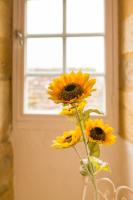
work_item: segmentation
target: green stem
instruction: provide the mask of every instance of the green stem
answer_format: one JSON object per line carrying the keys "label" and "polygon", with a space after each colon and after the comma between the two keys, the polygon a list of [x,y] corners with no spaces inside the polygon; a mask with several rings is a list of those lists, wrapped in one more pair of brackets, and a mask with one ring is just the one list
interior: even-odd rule
{"label": "green stem", "polygon": [[87,142],[87,140],[86,136],[84,132],[84,124],[82,124],[82,120],[81,120],[79,112],[75,104],[74,106],[76,111],[77,117],[79,123],[83,138],[83,140],[85,147],[86,152],[90,167],[90,171],[93,177],[93,168],[90,161],[89,156],[89,150]]}
{"label": "green stem", "polygon": [[95,191],[95,200],[98,200],[98,193],[96,184],[95,177],[93,174],[93,168],[90,161],[89,156],[89,150],[87,142],[87,140],[84,130],[84,121],[82,125],[82,120],[81,120],[79,112],[75,104],[74,107],[76,111],[77,119],[79,123],[83,138],[83,141],[84,143],[87,156],[90,168],[90,172],[88,169],[87,167],[87,169],[91,180]]}
{"label": "green stem", "polygon": [[79,152],[76,147],[77,146],[73,146],[74,151],[75,149],[76,154],[79,158],[82,163],[88,172],[88,173],[90,177],[91,181],[93,181],[93,176],[87,167],[82,160],[82,158]]}
{"label": "green stem", "polygon": [[85,143],[85,148],[87,156],[88,158],[89,156],[89,152],[88,148],[87,141],[84,131],[83,125],[82,125],[79,113],[77,108],[75,104],[74,108],[75,107],[77,117],[80,127],[82,133],[83,139],[84,145]]}
{"label": "green stem", "polygon": [[80,160],[82,160],[82,158],[79,152],[76,147],[77,146],[73,146],[73,148],[75,151]]}

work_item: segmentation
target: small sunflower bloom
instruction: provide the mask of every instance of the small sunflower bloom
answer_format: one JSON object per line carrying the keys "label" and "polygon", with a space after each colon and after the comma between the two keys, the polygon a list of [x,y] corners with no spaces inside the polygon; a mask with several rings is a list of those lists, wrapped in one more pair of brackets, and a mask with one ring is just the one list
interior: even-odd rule
{"label": "small sunflower bloom", "polygon": [[67,148],[71,147],[77,144],[80,140],[81,136],[81,132],[79,127],[78,126],[75,130],[71,130],[67,132],[64,132],[62,136],[60,136],[56,137],[56,138],[53,142],[52,146],[58,149]]}
{"label": "small sunflower bloom", "polygon": [[103,120],[101,119],[97,119],[91,120],[93,119],[88,119],[86,122],[86,134],[88,138],[89,141],[98,143],[99,144],[111,144],[115,143],[116,139],[116,137],[117,136],[113,135],[113,128],[107,124],[104,124]]}
{"label": "small sunflower bloom", "polygon": [[[67,117],[72,117],[76,115],[76,111],[75,108],[71,105],[67,105],[69,106],[64,107],[60,113],[62,115],[69,116]],[[85,100],[81,102],[76,105],[77,106],[77,110],[80,112],[82,112],[83,111],[85,106],[86,106],[87,102]]]}
{"label": "small sunflower bloom", "polygon": [[90,79],[89,74],[85,73],[83,73],[80,71],[76,73],[74,72],[72,72],[68,74],[61,75],[60,77],[53,79],[53,82],[49,85],[48,89],[49,99],[51,99],[56,103],[60,103],[69,104],[78,102],[88,97],[89,96],[91,96],[91,92],[92,92],[96,89],[93,89],[93,85],[95,84],[96,80],[97,79]]}

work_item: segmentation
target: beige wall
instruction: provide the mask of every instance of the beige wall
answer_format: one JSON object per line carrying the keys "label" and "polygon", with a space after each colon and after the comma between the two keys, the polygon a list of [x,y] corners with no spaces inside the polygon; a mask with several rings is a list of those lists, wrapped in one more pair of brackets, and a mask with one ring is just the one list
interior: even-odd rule
{"label": "beige wall", "polygon": [[[15,168],[15,200],[54,200],[81,200],[81,195],[83,183],[83,179],[79,173],[79,161],[75,155],[74,149],[64,150],[56,150],[50,147],[52,139],[59,134],[60,134],[60,130],[56,128],[54,132],[47,131],[43,129],[32,130],[21,127],[16,127],[16,129],[14,132],[14,140]],[[116,144],[111,147],[104,147],[102,150],[103,159],[109,162],[111,166],[112,172],[100,176],[110,176],[112,180],[114,180],[115,184],[118,185],[125,181],[121,180],[122,165],[121,164],[121,155],[122,151],[120,151],[121,145],[121,141],[118,140],[117,144]]]}
{"label": "beige wall", "polygon": [[11,49],[12,47],[12,0],[0,0],[0,200],[13,200],[13,173],[12,162],[13,158],[12,151],[12,147],[10,142],[11,124],[11,81],[12,53]]}
{"label": "beige wall", "polygon": [[[83,180],[79,173],[79,162],[72,149],[66,150],[57,150],[50,148],[51,142],[54,137],[60,133],[60,130],[55,129],[55,132],[52,132],[44,130],[31,130],[20,127],[14,131],[14,142],[15,166],[14,164],[15,172],[15,200],[38,200],[54,200],[81,200],[81,195],[83,183]],[[125,184],[129,185],[133,188],[132,160],[133,156],[133,146],[118,137],[116,144],[111,147],[104,147],[102,150],[102,158],[110,163],[111,168],[112,172],[110,173],[101,174],[102,177],[108,176],[114,181],[116,185]]]}

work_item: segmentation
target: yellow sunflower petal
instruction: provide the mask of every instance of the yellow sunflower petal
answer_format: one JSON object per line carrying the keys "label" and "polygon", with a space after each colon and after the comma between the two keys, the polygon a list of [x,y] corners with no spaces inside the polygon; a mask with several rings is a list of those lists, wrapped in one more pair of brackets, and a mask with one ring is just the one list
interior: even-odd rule
{"label": "yellow sunflower petal", "polygon": [[78,102],[86,98],[91,95],[91,93],[94,89],[93,90],[93,86],[95,83],[95,79],[89,79],[89,74],[85,73],[83,73],[80,71],[76,73],[72,71],[71,73],[65,74],[53,79],[53,82],[49,85],[48,92],[50,99],[54,100],[57,104],[57,102],[68,104],[70,104],[73,102]]}
{"label": "yellow sunflower petal", "polygon": [[64,132],[62,136],[55,137],[57,138],[54,140],[53,141],[52,147],[59,148],[68,148],[72,146],[77,144],[79,141],[81,136],[81,132],[79,127],[78,126],[75,130],[67,131],[69,132]]}
{"label": "yellow sunflower petal", "polygon": [[[60,113],[62,115],[69,116],[67,117],[72,117],[76,115],[76,111],[75,108],[71,105],[67,105],[69,106],[64,107]],[[82,112],[83,111],[85,106],[86,106],[87,102],[85,101],[86,100],[82,101],[77,104],[77,108],[79,112]]]}

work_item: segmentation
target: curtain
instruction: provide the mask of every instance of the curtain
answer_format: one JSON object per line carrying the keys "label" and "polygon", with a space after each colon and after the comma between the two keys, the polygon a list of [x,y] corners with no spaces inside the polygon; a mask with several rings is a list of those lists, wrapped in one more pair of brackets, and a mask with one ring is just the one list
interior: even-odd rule
{"label": "curtain", "polygon": [[11,129],[11,80],[12,58],[12,0],[0,0],[0,200],[13,200],[13,163],[12,165],[13,159],[12,146],[10,141]]}
{"label": "curtain", "polygon": [[120,49],[119,50],[119,61],[120,59],[119,65],[120,63],[119,70],[120,74],[119,78],[120,82],[120,134],[125,138],[132,142],[133,142],[133,0],[119,0],[119,33],[120,37],[119,44]]}

